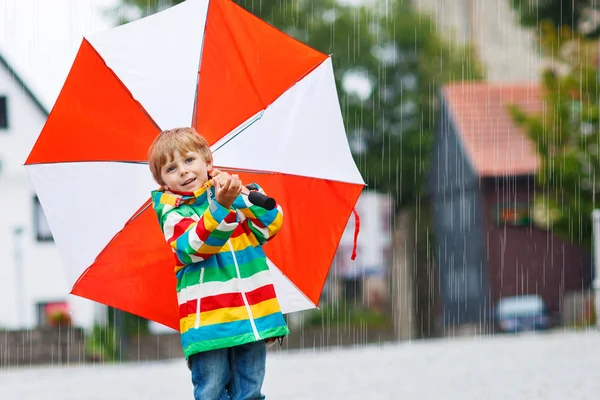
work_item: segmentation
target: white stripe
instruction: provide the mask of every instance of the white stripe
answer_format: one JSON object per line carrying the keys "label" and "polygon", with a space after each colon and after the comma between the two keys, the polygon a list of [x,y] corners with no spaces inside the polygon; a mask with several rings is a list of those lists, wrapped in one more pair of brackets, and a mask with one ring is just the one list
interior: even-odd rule
{"label": "white stripe", "polygon": [[254,224],[253,223],[253,228],[259,231],[265,238],[266,239],[268,239],[270,236],[269,230],[266,228],[259,227],[258,225]]}
{"label": "white stripe", "polygon": [[183,216],[182,216],[175,211],[176,212],[172,212],[168,215],[163,228],[164,230],[164,235],[166,240],[171,240],[172,236],[173,238],[174,230],[175,226],[183,219]]}
{"label": "white stripe", "polygon": [[224,221],[222,221],[218,226],[216,229],[222,232],[229,232],[235,230],[236,228],[239,224],[236,220],[236,222],[231,222],[231,223]]}
{"label": "white stripe", "polygon": [[[200,319],[201,301],[201,297],[197,297],[197,302],[196,317],[195,328],[198,328],[200,325]],[[201,286],[203,282],[204,273],[205,271],[203,268],[200,273],[199,286]]]}
{"label": "white stripe", "polygon": [[263,286],[273,283],[269,269],[265,271],[262,271],[250,277],[242,279],[233,278],[226,282],[205,282],[200,285],[199,284],[190,286],[181,290],[178,294],[178,302],[180,305],[184,303],[189,299],[197,299],[201,296],[204,297],[217,295],[227,293],[235,293],[243,291],[248,292],[255,290]]}
{"label": "white stripe", "polygon": [[[244,302],[249,318],[254,335],[257,341],[261,339],[257,329],[251,309],[245,291],[242,291],[243,302]],[[237,277],[241,280],[241,276],[236,256],[230,241],[228,241],[233,258],[236,269]]]}

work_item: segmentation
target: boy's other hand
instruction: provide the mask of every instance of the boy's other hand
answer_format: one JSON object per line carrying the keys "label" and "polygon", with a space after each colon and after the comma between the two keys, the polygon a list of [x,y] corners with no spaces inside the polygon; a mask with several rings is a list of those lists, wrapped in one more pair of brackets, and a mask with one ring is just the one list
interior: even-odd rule
{"label": "boy's other hand", "polygon": [[224,207],[230,209],[234,201],[241,193],[243,185],[239,177],[235,174],[231,175],[226,172],[223,172],[215,169],[211,174],[213,176],[213,180],[216,189],[215,198],[218,203]]}

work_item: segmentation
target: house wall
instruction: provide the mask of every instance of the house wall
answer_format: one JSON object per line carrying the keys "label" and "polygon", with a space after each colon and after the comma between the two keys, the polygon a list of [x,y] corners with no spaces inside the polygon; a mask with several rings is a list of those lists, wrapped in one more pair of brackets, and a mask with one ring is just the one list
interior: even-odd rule
{"label": "house wall", "polygon": [[532,202],[535,191],[532,177],[512,178],[484,180],[482,189],[485,203],[485,217],[487,248],[485,256],[490,276],[492,303],[494,304],[502,297],[529,294],[540,294],[552,312],[560,312],[565,293],[588,288],[591,281],[591,258],[583,249],[556,236],[550,232],[531,225],[523,226],[509,226],[497,224],[494,216],[497,205],[502,203],[515,204],[528,204]]}
{"label": "house wall", "polygon": [[[0,250],[0,328],[12,329],[34,327],[37,323],[36,303],[68,300],[71,306],[75,323],[88,327],[93,319],[93,306],[91,302],[68,296],[69,290],[62,270],[58,252],[53,242],[38,242],[36,238],[34,215],[34,203],[35,193],[26,170],[23,164],[46,120],[45,112],[41,110],[4,65],[0,62],[0,96],[7,96],[8,122],[8,129],[0,129],[0,159],[2,166],[0,173]],[[22,227],[22,235],[15,235],[14,230]]]}
{"label": "house wall", "polygon": [[517,16],[507,0],[411,0],[417,9],[432,16],[439,30],[448,41],[461,45],[470,43],[486,69],[486,78],[489,82],[500,83],[538,81],[541,70],[548,61],[542,58],[536,48],[536,44],[533,30],[524,28],[519,25]]}
{"label": "house wall", "polygon": [[488,312],[487,277],[484,268],[484,249],[481,201],[478,178],[468,160],[456,134],[453,122],[448,116],[447,110],[442,99],[441,116],[435,139],[429,181],[429,187],[435,231],[436,260],[439,271],[442,306],[440,313],[440,324],[445,327],[469,323],[482,323],[487,317]]}

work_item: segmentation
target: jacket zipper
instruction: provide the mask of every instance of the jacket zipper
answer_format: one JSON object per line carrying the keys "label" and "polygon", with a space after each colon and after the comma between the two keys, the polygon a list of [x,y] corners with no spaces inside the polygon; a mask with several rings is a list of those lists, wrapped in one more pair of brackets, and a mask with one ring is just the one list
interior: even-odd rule
{"label": "jacket zipper", "polygon": [[200,272],[199,286],[197,303],[196,316],[195,329],[199,328],[200,324],[200,319],[201,299],[201,294],[200,292],[201,286],[203,282],[204,268],[202,268]]}
{"label": "jacket zipper", "polygon": [[[261,339],[256,326],[248,300],[246,294],[244,290],[240,290],[243,298],[244,303],[248,313],[251,326],[256,340],[260,340]],[[235,253],[232,247],[230,239],[228,242],[230,249],[234,262],[238,279],[241,281],[241,275]]]}

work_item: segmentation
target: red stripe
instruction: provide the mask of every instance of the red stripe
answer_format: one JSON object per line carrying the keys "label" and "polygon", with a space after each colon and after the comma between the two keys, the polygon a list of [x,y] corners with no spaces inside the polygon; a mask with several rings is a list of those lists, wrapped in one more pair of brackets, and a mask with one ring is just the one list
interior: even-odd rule
{"label": "red stripe", "polygon": [[226,293],[223,294],[205,297],[201,299],[201,312],[211,311],[222,308],[236,307],[243,306],[244,304],[242,295],[239,293]]}
{"label": "red stripe", "polygon": [[254,305],[266,300],[274,299],[276,296],[274,288],[272,284],[269,284],[254,290],[246,293],[246,295],[249,305]]}
{"label": "red stripe", "polygon": [[230,223],[236,222],[237,218],[237,216],[235,212],[231,211],[230,212],[224,219],[225,222]]}
{"label": "red stripe", "polygon": [[197,300],[193,300],[185,303],[179,306],[180,318],[184,318],[188,316],[189,315],[194,314],[196,311],[197,306],[196,305]]}
{"label": "red stripe", "polygon": [[[201,312],[205,312],[223,308],[237,307],[244,306],[244,302],[241,293],[227,293],[219,295],[208,296],[201,299]],[[272,283],[246,293],[246,295],[249,305],[254,305],[264,301],[272,299],[276,297],[275,291]],[[191,300],[179,306],[181,319],[197,312],[197,300]]]}
{"label": "red stripe", "polygon": [[250,218],[251,222],[256,226],[262,228],[268,228],[257,218]]}
{"label": "red stripe", "polygon": [[246,233],[245,228],[246,223],[243,224],[239,224],[235,229],[232,234],[231,238],[235,238],[242,235]]}
{"label": "red stripe", "polygon": [[170,243],[174,241],[182,235],[186,230],[189,226],[195,222],[193,219],[189,218],[184,218],[181,220],[176,224],[175,223],[173,235],[168,241]]}
{"label": "red stripe", "polygon": [[[201,312],[205,312],[223,308],[236,307],[244,306],[243,298],[240,293],[227,293],[219,295],[208,296],[201,299]],[[182,318],[195,313],[197,309],[197,300],[191,300],[179,306],[180,308],[180,314]]]}
{"label": "red stripe", "polygon": [[204,221],[204,216],[202,216],[198,222],[198,224],[196,228],[196,232],[199,238],[202,242],[205,242],[212,232],[210,231],[205,228]]}

